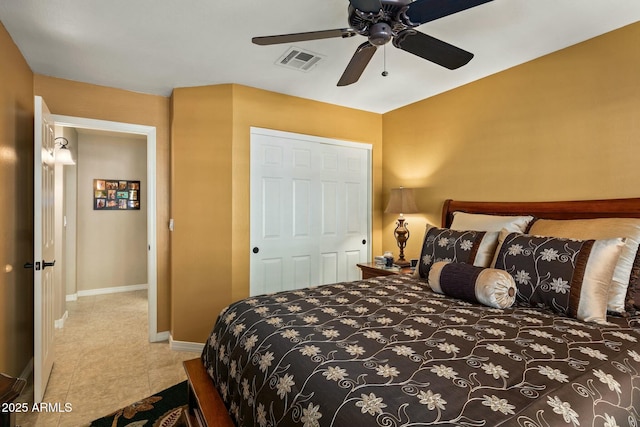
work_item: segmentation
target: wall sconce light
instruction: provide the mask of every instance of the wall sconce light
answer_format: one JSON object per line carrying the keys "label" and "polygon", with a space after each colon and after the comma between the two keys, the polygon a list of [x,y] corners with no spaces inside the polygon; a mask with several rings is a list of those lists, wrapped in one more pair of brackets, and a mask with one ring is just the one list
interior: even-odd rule
{"label": "wall sconce light", "polygon": [[402,267],[410,265],[410,262],[406,261],[404,257],[404,249],[408,240],[410,235],[409,231],[406,227],[404,216],[405,213],[409,214],[419,212],[415,201],[413,189],[400,187],[391,190],[390,199],[384,213],[399,213],[399,217],[397,221],[397,226],[394,231],[394,236],[400,250],[399,255],[399,259],[395,261],[395,264]]}
{"label": "wall sconce light", "polygon": [[66,165],[74,165],[76,164],[72,157],[71,152],[67,146],[69,142],[66,138],[62,137],[56,137],[54,140],[55,146],[57,150],[55,157],[55,162],[59,164]]}

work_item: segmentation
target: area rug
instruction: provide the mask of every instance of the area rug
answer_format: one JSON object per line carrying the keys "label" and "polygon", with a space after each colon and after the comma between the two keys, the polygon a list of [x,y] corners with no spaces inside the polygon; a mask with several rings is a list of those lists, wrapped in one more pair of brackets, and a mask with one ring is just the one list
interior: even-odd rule
{"label": "area rug", "polygon": [[91,422],[90,427],[181,427],[187,425],[185,416],[188,402],[188,395],[187,382],[184,381],[160,392],[118,410],[111,414]]}

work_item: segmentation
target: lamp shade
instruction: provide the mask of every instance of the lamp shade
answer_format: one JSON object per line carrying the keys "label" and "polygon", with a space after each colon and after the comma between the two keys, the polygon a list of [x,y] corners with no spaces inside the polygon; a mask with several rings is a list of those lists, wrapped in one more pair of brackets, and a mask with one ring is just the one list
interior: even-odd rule
{"label": "lamp shade", "polygon": [[66,146],[64,146],[59,148],[56,152],[56,154],[55,159],[56,163],[66,165],[74,165],[76,164],[72,157],[71,152]]}
{"label": "lamp shade", "polygon": [[419,212],[415,201],[413,189],[401,187],[392,189],[391,192],[389,202],[385,210],[385,213],[396,213],[407,214]]}

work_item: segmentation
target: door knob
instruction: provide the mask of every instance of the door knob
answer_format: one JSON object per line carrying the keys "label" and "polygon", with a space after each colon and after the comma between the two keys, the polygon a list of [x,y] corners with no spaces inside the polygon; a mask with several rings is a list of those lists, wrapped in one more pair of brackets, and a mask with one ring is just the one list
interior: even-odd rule
{"label": "door knob", "polygon": [[254,247],[252,251],[255,255],[256,254],[259,252],[259,248],[258,247]]}
{"label": "door knob", "polygon": [[47,268],[48,267],[53,267],[55,264],[55,260],[54,260],[51,262],[46,262],[44,259],[42,262],[42,268],[43,270]]}
{"label": "door knob", "polygon": [[30,263],[32,262],[27,262],[22,266],[26,269],[32,269],[32,268],[37,271],[40,271],[41,267],[41,263],[40,262]]}

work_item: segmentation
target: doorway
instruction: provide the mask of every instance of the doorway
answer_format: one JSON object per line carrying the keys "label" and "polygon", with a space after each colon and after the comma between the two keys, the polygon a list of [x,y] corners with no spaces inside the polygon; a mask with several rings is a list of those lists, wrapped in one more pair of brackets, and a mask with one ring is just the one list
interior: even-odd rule
{"label": "doorway", "polygon": [[162,341],[168,339],[168,332],[158,333],[157,328],[157,256],[156,203],[156,128],[152,126],[141,125],[60,115],[52,115],[56,126],[112,132],[126,133],[146,136],[147,193],[146,197],[147,205],[147,270],[148,292],[148,306],[149,342],[155,342]]}

